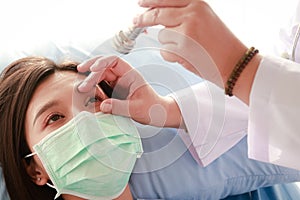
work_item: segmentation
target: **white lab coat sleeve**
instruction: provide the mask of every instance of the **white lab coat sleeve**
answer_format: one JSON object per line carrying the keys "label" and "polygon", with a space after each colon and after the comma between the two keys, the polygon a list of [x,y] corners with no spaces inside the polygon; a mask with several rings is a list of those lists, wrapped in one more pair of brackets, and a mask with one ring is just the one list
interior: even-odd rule
{"label": "white lab coat sleeve", "polygon": [[247,106],[235,97],[229,97],[225,96],[223,90],[211,83],[205,81],[190,87],[171,94],[171,95],[176,101],[181,111],[186,128],[186,132],[181,130],[180,134],[183,140],[189,149],[196,161],[202,166],[206,166],[232,147],[246,135],[248,124],[248,106]]}
{"label": "white lab coat sleeve", "polygon": [[300,151],[300,77],[300,65],[296,63],[281,58],[265,57],[261,62],[255,77],[250,95],[250,101],[249,105],[250,109],[248,132],[249,157],[255,159],[297,169],[300,169],[299,155]]}

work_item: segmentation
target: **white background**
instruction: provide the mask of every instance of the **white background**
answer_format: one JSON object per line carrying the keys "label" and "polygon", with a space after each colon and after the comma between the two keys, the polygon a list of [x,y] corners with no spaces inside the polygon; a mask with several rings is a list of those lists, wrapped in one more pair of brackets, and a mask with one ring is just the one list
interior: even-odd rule
{"label": "white background", "polygon": [[[119,29],[127,27],[131,25],[132,19],[136,14],[140,13],[144,10],[138,7],[137,0],[110,0],[108,1],[98,0],[0,0],[0,50],[8,49],[25,48],[46,39],[56,40],[63,42],[81,40],[87,40],[91,38],[100,37],[105,39],[115,34]],[[217,13],[241,40],[249,46],[254,46],[260,49],[261,53],[271,53],[274,49],[274,44],[278,43],[278,38],[279,28],[287,24],[290,17],[295,12],[297,0],[253,0],[249,1],[239,0],[208,0]]]}

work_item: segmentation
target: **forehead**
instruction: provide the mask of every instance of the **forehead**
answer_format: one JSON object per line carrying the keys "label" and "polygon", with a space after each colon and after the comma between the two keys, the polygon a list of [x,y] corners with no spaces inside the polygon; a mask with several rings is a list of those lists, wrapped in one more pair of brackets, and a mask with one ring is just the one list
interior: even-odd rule
{"label": "forehead", "polygon": [[84,75],[81,75],[75,72],[69,71],[58,71],[51,75],[42,82],[41,83],[36,89],[31,99],[29,104],[28,111],[32,111],[36,109],[41,105],[45,104],[47,102],[52,99],[63,98],[66,100],[69,98],[72,98],[72,96],[77,86],[85,77]]}
{"label": "forehead", "polygon": [[38,96],[54,96],[54,94],[61,92],[59,91],[73,90],[75,86],[79,84],[84,78],[84,76],[72,71],[57,71],[42,82],[36,89],[32,98],[33,100]]}

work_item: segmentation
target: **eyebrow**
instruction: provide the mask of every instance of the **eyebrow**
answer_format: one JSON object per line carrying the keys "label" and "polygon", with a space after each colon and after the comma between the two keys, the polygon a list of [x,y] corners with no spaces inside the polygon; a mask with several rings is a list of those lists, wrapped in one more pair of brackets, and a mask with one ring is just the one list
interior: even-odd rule
{"label": "eyebrow", "polygon": [[43,106],[41,108],[37,113],[34,119],[33,124],[33,126],[36,122],[37,118],[41,115],[47,110],[54,106],[58,105],[60,103],[56,100],[52,101],[51,101],[47,103]]}

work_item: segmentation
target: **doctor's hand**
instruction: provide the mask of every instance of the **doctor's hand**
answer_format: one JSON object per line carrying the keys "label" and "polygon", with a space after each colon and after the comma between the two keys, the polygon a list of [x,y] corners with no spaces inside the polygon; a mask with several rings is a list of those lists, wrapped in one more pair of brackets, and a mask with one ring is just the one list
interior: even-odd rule
{"label": "doctor's hand", "polygon": [[91,73],[87,77],[78,87],[79,92],[87,92],[91,90],[99,83],[104,80],[113,88],[112,98],[107,99],[102,102],[100,106],[100,110],[105,113],[110,113],[130,117],[139,123],[162,127],[179,127],[181,122],[181,114],[176,102],[172,97],[165,97],[158,95],[148,83],[147,83],[139,72],[131,67],[127,62],[118,57],[114,56],[103,57],[99,56],[86,61],[78,66],[77,68],[79,72],[85,72],[90,71]]}
{"label": "doctor's hand", "polygon": [[135,25],[139,27],[144,27],[158,25],[162,25],[166,28],[160,31],[158,38],[162,45],[162,49],[161,53],[165,60],[173,62],[178,62],[191,71],[202,77],[215,83],[223,88],[223,84],[227,79],[235,65],[247,49],[232,33],[224,24],[205,1],[197,0],[139,0],[139,6],[150,8],[142,14],[138,16],[133,20]]}

